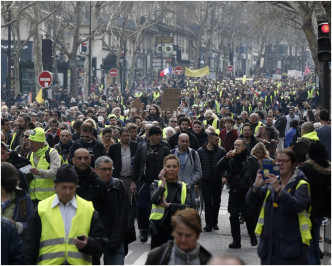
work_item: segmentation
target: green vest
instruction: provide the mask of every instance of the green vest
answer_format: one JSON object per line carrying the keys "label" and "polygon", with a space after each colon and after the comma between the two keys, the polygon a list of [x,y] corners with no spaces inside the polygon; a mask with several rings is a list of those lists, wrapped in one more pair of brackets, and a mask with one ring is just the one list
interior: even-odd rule
{"label": "green vest", "polygon": [[13,150],[17,147],[14,147],[12,146],[14,142],[17,135],[17,134],[15,131],[12,136],[12,139],[10,145],[10,149]]}
{"label": "green vest", "polygon": [[38,215],[40,216],[41,224],[41,232],[40,245],[38,259],[38,264],[43,265],[61,265],[66,261],[72,265],[92,265],[92,256],[82,252],[80,252],[74,243],[74,238],[83,234],[88,236],[90,231],[91,221],[94,210],[92,203],[93,202],[87,201],[76,195],[77,209],[74,217],[71,222],[71,226],[67,240],[65,237],[65,230],[63,218],[58,205],[52,208],[52,204],[56,196],[54,195],[38,203]]}
{"label": "green vest", "polygon": [[[34,175],[34,179],[30,182],[30,196],[32,200],[43,200],[51,196],[55,193],[53,179],[49,178],[43,178],[37,175]],[[37,166],[35,166],[34,161],[34,152],[31,152],[29,159],[32,168],[35,168],[44,170],[48,170],[50,165],[50,163],[46,161],[45,153],[41,156],[38,162]],[[51,148],[49,152],[50,153],[55,149]]]}
{"label": "green vest", "polygon": [[[302,241],[302,243],[307,245],[310,246],[310,241],[312,238],[311,233],[310,231],[312,226],[310,218],[309,218],[311,210],[311,206],[310,205],[309,210],[310,211],[303,210],[302,212],[298,213],[299,225]],[[266,201],[271,192],[268,190],[265,197],[259,216],[255,231],[256,234],[261,235],[264,224],[265,213],[265,209]],[[304,180],[300,180],[297,185],[295,189],[297,190],[301,185],[306,185],[308,186],[309,194],[310,196],[310,187],[309,183]]]}
{"label": "green vest", "polygon": [[[152,220],[158,220],[162,219],[165,212],[165,208],[163,207],[152,204],[151,213],[149,219]],[[185,204],[185,202],[187,194],[186,184],[184,182],[180,181],[178,182],[182,183],[181,198],[181,204]],[[167,182],[165,182],[165,190],[163,196],[167,199],[168,192],[167,187]],[[158,186],[158,187],[161,185],[162,181],[160,180],[159,179]]]}
{"label": "green vest", "polygon": [[[218,122],[219,120],[215,118],[214,119],[212,123],[212,126],[216,129],[218,129]],[[206,125],[207,125],[207,120],[203,120],[203,124]]]}
{"label": "green vest", "polygon": [[255,127],[254,131],[254,135],[255,135],[259,128],[259,127],[264,126],[264,123],[260,122],[262,121],[259,121],[257,126]]}

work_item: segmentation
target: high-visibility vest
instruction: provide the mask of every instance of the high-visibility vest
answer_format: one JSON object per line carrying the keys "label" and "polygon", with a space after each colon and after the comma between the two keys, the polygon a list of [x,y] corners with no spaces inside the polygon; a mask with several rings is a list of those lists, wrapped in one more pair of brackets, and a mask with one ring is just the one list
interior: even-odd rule
{"label": "high-visibility vest", "polygon": [[61,265],[66,261],[72,265],[92,265],[92,256],[82,252],[80,252],[74,243],[74,239],[78,236],[84,235],[88,236],[90,231],[91,221],[94,210],[92,203],[83,199],[77,195],[76,196],[77,207],[75,215],[71,222],[71,226],[67,240],[65,237],[65,231],[64,222],[60,210],[59,205],[53,208],[51,206],[56,196],[54,195],[38,203],[38,212],[41,222],[41,231],[40,246],[37,264],[44,265]]}
{"label": "high-visibility vest", "polygon": [[155,91],[154,93],[153,91],[153,100],[156,100],[160,95],[159,91]]}
{"label": "high-visibility vest", "polygon": [[[38,200],[43,200],[51,196],[55,193],[54,187],[54,183],[52,178],[43,178],[37,175],[35,175],[33,180],[30,183],[30,198],[33,200],[37,199]],[[43,170],[48,170],[50,165],[45,156],[45,153],[41,156],[38,162],[37,166],[35,166],[34,161],[34,152],[31,152],[31,154],[29,160],[32,167],[33,168],[35,168]],[[49,155],[55,149],[51,148],[49,151]]]}
{"label": "high-visibility vest", "polygon": [[14,131],[10,145],[10,149],[13,150],[17,147],[14,147],[12,146],[14,142],[16,137],[17,137],[17,133],[15,132]]}
{"label": "high-visibility vest", "polygon": [[[161,220],[165,212],[165,207],[154,205],[156,204],[152,204],[151,213],[149,219],[152,220]],[[182,184],[181,197],[181,204],[185,204],[185,202],[187,194],[186,184],[184,182],[180,181],[178,181]],[[167,199],[168,192],[167,185],[167,181],[165,184],[165,190],[163,196]],[[161,185],[162,181],[160,180],[159,179],[158,186],[158,187]]]}
{"label": "high-visibility vest", "polygon": [[261,121],[259,121],[257,126],[255,127],[254,132],[254,136],[258,130],[260,126],[264,126],[264,122],[263,124]]}
{"label": "high-visibility vest", "polygon": [[[311,210],[311,206],[310,205],[308,212],[305,210],[301,211],[303,212],[298,213],[299,224],[300,234],[301,232],[302,243],[306,244],[306,245],[310,246],[310,241],[312,238],[310,230],[311,230],[312,224],[310,218],[309,218]],[[255,231],[256,234],[261,235],[264,224],[265,213],[265,209],[266,201],[271,192],[268,190],[264,200],[263,203],[259,216]],[[296,190],[302,185],[306,185],[308,186],[309,196],[310,194],[310,187],[309,183],[304,180],[300,180],[297,185],[295,189]],[[290,192],[290,188],[288,191]]]}
{"label": "high-visibility vest", "polygon": [[[218,129],[218,124],[219,120],[215,118],[214,119],[212,123],[212,126],[216,129]],[[207,125],[207,120],[203,120],[203,124],[206,125]]]}

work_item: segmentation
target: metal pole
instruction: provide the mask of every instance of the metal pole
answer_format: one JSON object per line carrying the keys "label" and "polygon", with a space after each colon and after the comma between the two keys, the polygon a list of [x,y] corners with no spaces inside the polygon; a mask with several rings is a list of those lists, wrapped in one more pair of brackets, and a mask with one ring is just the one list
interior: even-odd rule
{"label": "metal pole", "polygon": [[122,70],[123,76],[123,80],[121,88],[121,92],[124,93],[125,89],[126,72],[126,46],[127,40],[125,40],[124,45],[124,52],[123,67],[123,72]]}
{"label": "metal pole", "polygon": [[331,98],[330,91],[330,73],[329,64],[328,62],[324,62],[322,63],[323,71],[323,75],[322,94],[321,96],[323,100],[323,108],[329,110],[330,110],[330,96]]}
{"label": "metal pole", "polygon": [[89,19],[89,48],[88,61],[89,59],[88,66],[88,97],[91,93],[91,65],[92,57],[91,59],[92,45],[92,40],[91,33],[92,35],[91,22],[91,9],[92,5],[91,4],[91,0],[89,3],[90,10]]}
{"label": "metal pole", "polygon": [[[7,105],[10,109],[11,103],[11,24],[9,24],[8,27],[8,40],[7,57],[8,61],[7,66],[7,78],[6,83],[7,101]],[[10,10],[8,10],[8,20],[10,23],[11,17]]]}

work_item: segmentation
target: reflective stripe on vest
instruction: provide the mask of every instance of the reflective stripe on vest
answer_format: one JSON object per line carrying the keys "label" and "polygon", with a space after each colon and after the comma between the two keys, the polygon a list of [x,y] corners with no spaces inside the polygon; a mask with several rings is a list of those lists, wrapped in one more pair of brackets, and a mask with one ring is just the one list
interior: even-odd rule
{"label": "reflective stripe on vest", "polygon": [[[214,119],[212,123],[212,127],[215,127],[213,128],[218,129],[218,122],[219,120],[218,119]],[[207,125],[207,120],[204,120],[203,123],[205,125]]]}
{"label": "reflective stripe on vest", "polygon": [[[30,195],[31,199],[43,200],[51,196],[55,193],[54,186],[53,178],[43,178],[37,175],[34,175],[34,179],[30,182]],[[32,152],[30,156],[30,163],[33,169],[34,168],[45,170],[48,170],[50,165],[47,161],[45,157],[45,154],[42,155],[39,160],[37,166],[35,166],[34,161],[34,152]],[[49,152],[49,155],[55,149],[51,148]]]}
{"label": "reflective stripe on vest", "polygon": [[[310,211],[303,210],[302,212],[298,213],[299,224],[300,234],[301,232],[302,243],[306,244],[306,245],[310,246],[310,241],[312,238],[311,233],[310,231],[312,226],[310,218],[309,218],[311,210],[311,206],[310,205],[309,210]],[[271,192],[268,190],[265,197],[259,216],[255,231],[256,234],[261,235],[264,224],[265,215],[265,211],[266,201]],[[297,185],[295,189],[296,190],[302,185],[306,185],[308,186],[309,196],[310,194],[310,187],[309,183],[303,180],[300,180]]]}
{"label": "reflective stripe on vest", "polygon": [[255,128],[254,133],[255,135],[258,130],[260,126],[264,126],[264,124],[260,121],[259,121],[257,126]]}
{"label": "reflective stripe on vest", "polygon": [[18,133],[14,132],[12,138],[10,145],[10,149],[13,150],[17,147],[12,147],[13,144],[15,140],[17,134]]}
{"label": "reflective stripe on vest", "polygon": [[[149,219],[152,220],[158,220],[162,219],[163,215],[164,215],[165,209],[164,207],[158,206],[154,204],[152,204],[151,213]],[[180,181],[178,182],[182,183],[181,198],[181,204],[185,204],[186,197],[187,193],[186,185],[184,182]],[[167,187],[167,181],[165,184],[165,190],[163,196],[167,199],[168,192]],[[159,179],[158,186],[158,187],[161,185],[162,181],[160,180]]]}
{"label": "reflective stripe on vest", "polygon": [[92,217],[94,210],[92,203],[83,199],[76,195],[77,208],[75,215],[72,220],[70,231],[68,237],[68,241],[65,240],[65,232],[63,219],[58,205],[53,208],[51,206],[55,198],[55,194],[45,200],[41,201],[38,206],[38,211],[41,221],[42,228],[38,260],[38,264],[48,265],[53,264],[63,264],[66,260],[69,264],[76,265],[92,265],[92,256],[83,253],[78,250],[74,243],[74,238],[80,235],[89,235]]}

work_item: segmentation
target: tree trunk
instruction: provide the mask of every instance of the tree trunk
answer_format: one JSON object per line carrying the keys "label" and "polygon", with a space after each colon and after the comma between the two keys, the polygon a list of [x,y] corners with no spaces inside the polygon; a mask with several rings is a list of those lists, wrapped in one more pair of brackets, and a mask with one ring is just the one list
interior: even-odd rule
{"label": "tree trunk", "polygon": [[78,94],[77,81],[78,77],[77,64],[76,53],[69,57],[69,68],[71,71],[71,90],[72,97],[77,98]]}

